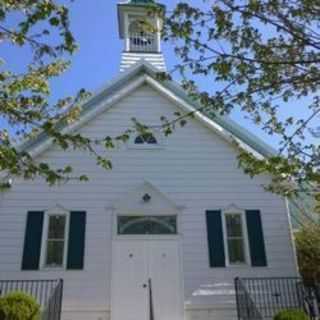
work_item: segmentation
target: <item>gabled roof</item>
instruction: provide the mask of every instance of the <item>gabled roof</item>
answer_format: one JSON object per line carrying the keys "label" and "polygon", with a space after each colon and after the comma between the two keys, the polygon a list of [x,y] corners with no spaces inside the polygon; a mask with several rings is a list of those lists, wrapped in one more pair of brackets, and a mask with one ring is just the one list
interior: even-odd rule
{"label": "gabled roof", "polygon": [[[122,98],[144,83],[147,83],[164,95],[186,112],[196,111],[195,118],[214,131],[219,135],[230,142],[235,140],[243,147],[247,148],[259,156],[268,157],[277,153],[273,149],[261,140],[229,118],[225,116],[223,117],[219,115],[211,116],[205,115],[197,110],[201,108],[200,104],[190,98],[177,82],[173,81],[161,81],[156,78],[159,71],[146,61],[142,60],[116,78],[101,90],[95,94],[82,106],[82,110],[79,119],[75,123],[68,125],[60,123],[58,126],[60,130],[67,132],[71,132],[78,129],[88,121],[92,119],[112,106]],[[36,138],[23,143],[19,148],[31,153],[34,156],[42,152],[51,145],[52,141],[43,133]]]}

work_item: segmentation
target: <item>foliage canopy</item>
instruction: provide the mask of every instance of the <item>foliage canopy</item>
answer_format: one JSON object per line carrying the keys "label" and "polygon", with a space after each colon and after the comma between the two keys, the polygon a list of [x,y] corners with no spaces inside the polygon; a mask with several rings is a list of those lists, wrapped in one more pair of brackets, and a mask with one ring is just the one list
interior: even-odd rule
{"label": "foliage canopy", "polygon": [[[179,62],[172,72],[180,72],[183,78],[183,86],[193,98],[201,103],[200,111],[213,116],[218,113],[225,114],[235,110],[241,110],[271,136],[277,136],[282,143],[278,153],[266,159],[259,159],[244,150],[239,155],[239,163],[250,176],[261,174],[272,174],[273,180],[267,189],[291,197],[301,192],[308,192],[320,200],[319,190],[320,180],[320,147],[317,140],[320,136],[318,121],[320,113],[320,30],[319,25],[320,5],[318,0],[209,0],[202,3],[181,1],[166,18],[163,39],[173,43]],[[97,145],[101,145],[107,150],[115,147],[117,141],[127,141],[133,130],[147,132],[150,128],[133,119],[133,128],[115,137],[106,137],[98,141],[93,141],[78,134],[67,134],[57,128],[57,123],[69,123],[75,121],[81,113],[81,106],[90,94],[81,89],[74,97],[62,97],[55,104],[49,103],[51,79],[60,76],[69,66],[68,58],[78,49],[70,28],[68,1],[42,0],[37,1],[21,0],[1,0],[0,5],[0,36],[2,41],[8,42],[17,47],[30,46],[34,57],[21,75],[6,69],[6,62],[1,60],[0,83],[1,115],[8,123],[10,130],[0,128],[0,170],[9,176],[21,176],[26,179],[42,176],[50,185],[62,180],[78,179],[87,180],[86,176],[74,177],[72,167],[52,168],[46,163],[37,163],[28,151],[17,148],[15,143],[23,139],[29,139],[41,133],[46,135],[64,150],[71,148],[87,150],[97,159],[97,164],[106,169],[111,169],[112,165],[105,152],[97,152]],[[172,133],[178,123],[183,127],[190,114],[179,114],[172,120],[164,118],[160,119],[165,135]],[[198,88],[194,79],[199,76],[206,78],[207,83],[212,83],[212,90],[203,91]],[[301,112],[283,118],[281,110],[290,111],[291,104],[298,105]],[[16,25],[8,27],[8,23],[13,15],[19,20]],[[158,78],[165,79],[172,75],[162,74]],[[157,10],[151,5],[149,10]]]}
{"label": "foliage canopy", "polygon": [[314,283],[318,283],[320,280],[320,223],[316,223],[306,222],[300,230],[295,234],[297,251],[298,260],[301,274],[305,280]]}
{"label": "foliage canopy", "polygon": [[[282,142],[278,153],[266,159],[259,159],[246,152],[241,152],[239,159],[246,172],[251,175],[271,173],[273,177],[273,183],[267,188],[271,191],[291,196],[300,192],[308,192],[319,198],[320,174],[320,146],[318,140],[320,136],[319,118],[320,110],[320,28],[319,24],[320,4],[318,0],[212,0],[199,3],[193,2],[180,2],[167,19],[164,35],[165,40],[175,42],[175,51],[180,61],[172,72],[179,72],[183,78],[183,85],[194,98],[201,102],[203,112],[213,115],[217,113],[225,114],[235,110],[240,110],[271,136],[276,137]],[[192,78],[196,76],[205,77],[207,82],[211,81],[213,90],[202,91]],[[300,110],[292,112],[293,105]]]}

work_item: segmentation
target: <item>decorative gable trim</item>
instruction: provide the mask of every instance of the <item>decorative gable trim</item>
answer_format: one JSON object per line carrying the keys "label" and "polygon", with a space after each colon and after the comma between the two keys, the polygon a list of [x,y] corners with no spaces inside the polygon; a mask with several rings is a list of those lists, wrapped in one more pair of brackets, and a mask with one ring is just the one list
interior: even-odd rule
{"label": "decorative gable trim", "polygon": [[221,210],[224,212],[244,212],[245,210],[245,209],[240,207],[233,203],[232,203]]}
{"label": "decorative gable trim", "polygon": [[144,181],[135,188],[131,190],[122,197],[114,202],[112,206],[113,210],[119,213],[124,214],[146,214],[163,215],[174,214],[178,215],[181,211],[181,207],[180,207],[171,199],[164,193],[148,181]]}

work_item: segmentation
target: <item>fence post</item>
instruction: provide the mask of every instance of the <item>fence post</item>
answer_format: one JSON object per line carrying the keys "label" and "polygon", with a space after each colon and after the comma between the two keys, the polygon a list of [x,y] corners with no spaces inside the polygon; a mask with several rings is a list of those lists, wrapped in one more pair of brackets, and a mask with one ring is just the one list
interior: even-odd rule
{"label": "fence post", "polygon": [[64,281],[63,279],[60,279],[60,297],[59,301],[60,299],[59,304],[59,315],[58,319],[60,320],[61,319],[62,311],[63,297]]}
{"label": "fence post", "polygon": [[237,276],[234,280],[235,290],[236,306],[237,312],[237,316],[238,320],[241,320],[240,310],[239,293],[239,287],[238,285],[239,279]]}

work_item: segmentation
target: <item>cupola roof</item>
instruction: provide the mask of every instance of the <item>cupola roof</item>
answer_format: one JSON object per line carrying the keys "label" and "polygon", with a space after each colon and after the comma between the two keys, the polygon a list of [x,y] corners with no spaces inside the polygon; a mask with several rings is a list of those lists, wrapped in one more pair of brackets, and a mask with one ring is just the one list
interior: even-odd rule
{"label": "cupola roof", "polygon": [[132,4],[146,4],[155,3],[154,0],[130,0],[129,3]]}

